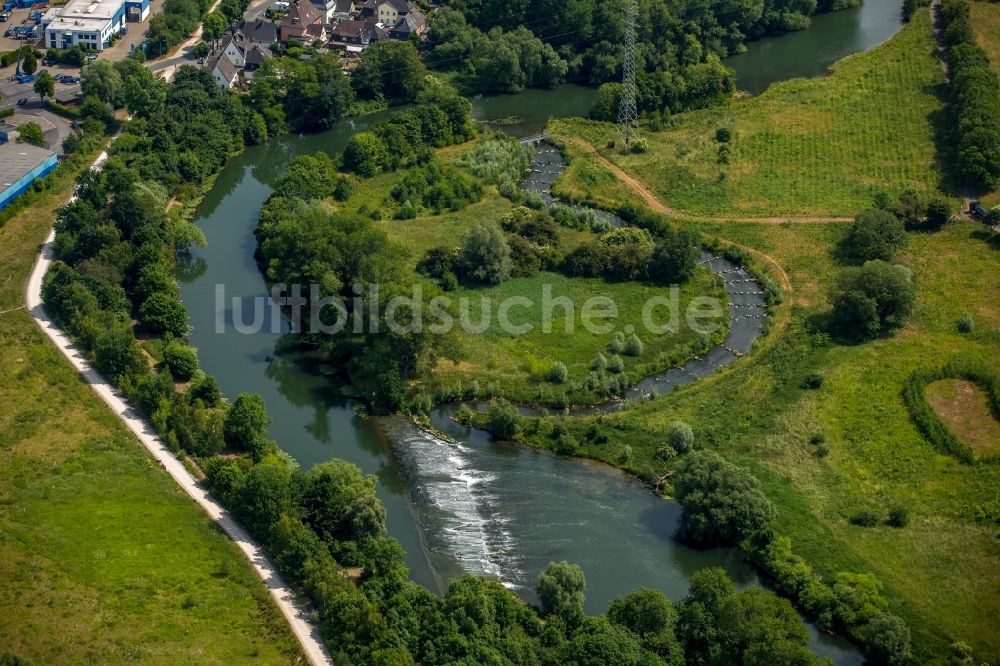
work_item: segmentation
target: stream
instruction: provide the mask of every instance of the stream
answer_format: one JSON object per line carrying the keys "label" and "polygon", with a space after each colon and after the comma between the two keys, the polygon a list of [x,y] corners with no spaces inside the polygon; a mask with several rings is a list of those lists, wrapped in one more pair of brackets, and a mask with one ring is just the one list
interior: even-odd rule
{"label": "stream", "polygon": [[[194,216],[209,244],[180,269],[179,280],[204,370],[215,375],[225,393],[232,397],[243,391],[262,394],[273,420],[269,434],[305,468],[336,457],[350,461],[377,478],[377,492],[388,510],[388,532],[405,546],[412,579],[440,593],[452,577],[471,572],[495,577],[530,601],[537,575],[548,562],[563,559],[579,564],[587,574],[587,612],[602,613],[610,601],[637,587],[659,587],[674,601],[684,596],[691,572],[707,566],[723,566],[740,587],[759,584],[755,571],[733,549],[693,550],[673,540],[680,513],[677,504],[657,498],[643,483],[612,467],[491,440],[485,433],[458,424],[449,417],[454,406],[441,406],[431,415],[434,426],[455,441],[447,443],[418,429],[404,418],[368,419],[357,415],[332,378],[333,371],[300,354],[276,354],[282,323],[250,334],[238,333],[231,324],[237,315],[250,322],[254,298],[266,298],[267,288],[253,258],[257,213],[293,157],[322,150],[336,155],[350,136],[386,117],[376,114],[344,121],[330,131],[318,135],[280,137],[248,149],[225,166]],[[628,397],[656,389],[660,394],[711,373],[750,350],[763,322],[762,296],[745,272],[723,260],[705,256],[706,265],[723,276],[730,299],[731,328],[725,344],[699,359],[643,380]],[[593,89],[566,84],[553,89],[474,99],[473,116],[518,137],[539,133],[551,116],[585,115],[594,99]],[[850,10],[858,33],[855,50],[891,37],[885,15],[885,2],[869,0],[862,9]],[[838,664],[860,664],[863,658],[849,641],[821,634],[810,625],[810,649]],[[810,35],[815,52],[829,51],[820,16],[808,32],[760,40],[739,58],[760,57],[780,41]],[[876,21],[885,34],[869,38],[869,21]],[[842,27],[828,40],[844,43]],[[899,2],[890,2],[897,17]],[[820,70],[793,74],[816,75]]]}

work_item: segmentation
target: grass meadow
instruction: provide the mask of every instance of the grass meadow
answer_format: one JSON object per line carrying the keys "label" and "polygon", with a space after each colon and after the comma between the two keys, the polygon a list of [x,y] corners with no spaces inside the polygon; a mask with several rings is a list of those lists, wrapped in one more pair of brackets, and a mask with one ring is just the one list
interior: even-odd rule
{"label": "grass meadow", "polygon": [[[574,119],[552,121],[550,131],[559,138],[582,137],[632,175],[639,177],[667,206],[695,215],[744,217],[793,215],[848,216],[869,205],[879,189],[894,196],[908,187],[928,195],[940,187],[932,118],[943,108],[944,75],[934,53],[934,43],[927,12],[917,12],[912,23],[886,44],[836,63],[830,76],[819,79],[797,79],[773,85],[765,93],[718,108],[678,115],[667,131],[645,134],[650,146],[646,154],[621,156],[605,148],[616,132],[611,124]],[[560,186],[568,190],[596,189],[601,174],[581,165],[571,170]],[[728,164],[719,163],[716,129],[724,127],[733,131]]]}
{"label": "grass meadow", "polygon": [[[976,33],[976,41],[987,53],[994,70],[1000,75],[1000,5],[995,2],[973,2],[971,5],[973,26]],[[991,205],[1000,205],[1000,187],[982,198],[982,200]]]}
{"label": "grass meadow", "polygon": [[35,664],[125,663],[170,664],[301,664],[297,643],[258,579],[235,546],[176,485],[80,378],[21,308],[25,281],[56,210],[70,193],[72,181],[65,175],[35,206],[8,221],[0,231],[0,355],[0,582],[0,652],[10,649]]}

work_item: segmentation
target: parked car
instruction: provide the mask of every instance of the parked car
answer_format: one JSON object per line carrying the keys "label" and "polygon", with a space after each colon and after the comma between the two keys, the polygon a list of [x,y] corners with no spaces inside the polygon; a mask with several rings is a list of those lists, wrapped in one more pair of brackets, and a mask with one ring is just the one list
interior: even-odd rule
{"label": "parked car", "polygon": [[28,100],[26,99],[28,98],[21,98],[17,100],[16,105],[18,106],[22,106],[26,104]]}
{"label": "parked car", "polygon": [[970,204],[970,212],[972,216],[982,221],[987,221],[989,214],[987,210],[979,201],[973,200]]}
{"label": "parked car", "polygon": [[0,12],[0,22],[6,22],[10,19],[11,13],[8,11],[2,11],[4,12]]}

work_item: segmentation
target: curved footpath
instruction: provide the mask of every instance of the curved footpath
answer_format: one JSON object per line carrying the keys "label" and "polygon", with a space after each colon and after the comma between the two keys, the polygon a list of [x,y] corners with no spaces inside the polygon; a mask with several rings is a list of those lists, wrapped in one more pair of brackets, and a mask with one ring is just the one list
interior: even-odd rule
{"label": "curved footpath", "polygon": [[[122,420],[129,429],[178,484],[236,544],[265,584],[272,599],[288,622],[309,663],[315,666],[325,666],[333,663],[318,630],[309,620],[309,608],[297,594],[286,584],[272,560],[239,522],[200,485],[156,434],[151,425],[138,411],[129,406],[123,396],[90,365],[83,354],[49,317],[42,306],[42,286],[44,277],[52,261],[52,245],[55,235],[54,229],[49,233],[27,283],[26,303],[32,317],[43,331],[97,394]],[[107,153],[102,153],[91,168],[99,168],[107,158]]]}

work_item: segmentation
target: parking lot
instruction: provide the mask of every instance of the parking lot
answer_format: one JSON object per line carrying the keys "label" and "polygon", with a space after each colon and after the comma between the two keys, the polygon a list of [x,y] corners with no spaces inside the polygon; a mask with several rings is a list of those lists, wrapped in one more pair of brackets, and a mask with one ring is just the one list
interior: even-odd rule
{"label": "parking lot", "polygon": [[[12,51],[25,44],[34,44],[39,47],[42,43],[42,31],[40,26],[37,27],[37,37],[33,40],[26,40],[16,39],[13,34],[7,35],[9,30],[12,34],[15,27],[25,27],[34,26],[35,22],[30,19],[32,12],[37,10],[27,9],[15,9],[10,10],[11,14],[6,22],[0,22],[0,52],[5,52]],[[45,10],[40,10],[44,13]]]}

